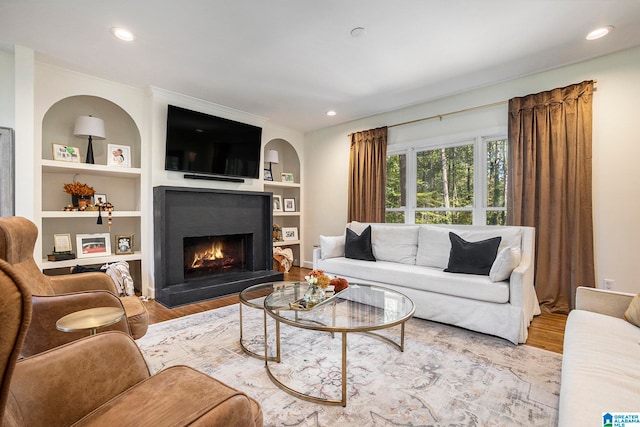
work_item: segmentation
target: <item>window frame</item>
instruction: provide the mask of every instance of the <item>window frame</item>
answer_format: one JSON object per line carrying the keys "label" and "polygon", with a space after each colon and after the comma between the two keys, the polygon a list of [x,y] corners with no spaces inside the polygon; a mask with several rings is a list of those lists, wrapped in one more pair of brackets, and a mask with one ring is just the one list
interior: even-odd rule
{"label": "window frame", "polygon": [[[486,225],[488,211],[506,211],[507,207],[493,207],[487,206],[487,143],[491,141],[502,140],[508,141],[506,127],[473,131],[462,134],[451,135],[394,144],[389,144],[387,148],[387,156],[406,154],[406,180],[405,184],[406,198],[406,206],[398,208],[385,208],[385,212],[403,212],[405,224],[415,224],[415,218],[416,212],[425,211],[429,212],[446,211],[472,211],[472,225]],[[474,182],[473,203],[471,207],[457,208],[417,208],[417,156],[419,152],[462,146],[473,145],[474,149],[474,172],[473,176]]]}

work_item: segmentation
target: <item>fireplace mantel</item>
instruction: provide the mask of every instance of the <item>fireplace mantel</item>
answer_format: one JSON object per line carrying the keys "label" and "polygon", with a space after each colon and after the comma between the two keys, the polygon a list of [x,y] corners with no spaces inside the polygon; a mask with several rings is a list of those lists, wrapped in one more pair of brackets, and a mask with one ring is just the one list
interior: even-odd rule
{"label": "fireplace mantel", "polygon": [[[154,236],[155,292],[157,300],[168,308],[240,292],[248,286],[260,283],[283,280],[283,274],[272,270],[272,193],[181,187],[159,186],[154,188]],[[183,265],[183,239],[190,237],[220,235],[225,234],[247,234],[253,236],[251,268],[245,271],[185,280]]]}

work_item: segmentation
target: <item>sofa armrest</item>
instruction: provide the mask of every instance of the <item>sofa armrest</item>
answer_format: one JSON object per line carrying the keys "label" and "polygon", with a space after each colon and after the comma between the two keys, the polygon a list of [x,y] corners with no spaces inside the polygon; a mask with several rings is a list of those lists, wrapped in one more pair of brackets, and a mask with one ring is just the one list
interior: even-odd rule
{"label": "sofa armrest", "polygon": [[321,258],[321,251],[320,247],[314,247],[313,250],[313,259],[312,257],[313,263],[313,269],[318,269],[318,260],[322,259]]}
{"label": "sofa armrest", "polygon": [[[107,291],[92,291],[50,296],[32,296],[32,321],[29,327],[22,351],[22,356],[30,356],[73,341],[86,337],[89,332],[63,332],[56,329],[56,321],[66,315],[79,310],[98,307],[118,307],[123,309],[123,305],[118,297]],[[126,317],[119,322],[99,331],[110,330],[118,330],[126,333],[130,332]]]}
{"label": "sofa armrest", "polygon": [[99,272],[89,272],[87,273],[70,274],[57,276],[50,276],[50,283],[56,295],[64,294],[74,292],[79,292],[97,290],[105,290],[110,292],[117,296],[119,294],[115,284],[110,276],[105,273]]}
{"label": "sofa armrest", "polygon": [[70,425],[116,396],[150,376],[149,370],[139,349],[133,340],[127,335],[120,332],[108,332],[85,338],[20,361],[16,365],[10,387],[10,395],[7,408],[11,418],[20,421],[19,425],[48,425],[53,413],[58,425]]}
{"label": "sofa armrest", "polygon": [[613,291],[586,287],[578,287],[576,291],[576,309],[594,312],[619,318],[623,318],[624,313],[633,299],[634,294]]}

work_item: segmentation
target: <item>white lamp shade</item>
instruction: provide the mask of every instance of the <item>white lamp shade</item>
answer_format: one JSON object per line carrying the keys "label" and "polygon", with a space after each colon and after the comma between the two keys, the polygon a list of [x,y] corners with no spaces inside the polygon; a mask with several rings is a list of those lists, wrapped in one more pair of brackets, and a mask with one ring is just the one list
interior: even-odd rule
{"label": "white lamp shade", "polygon": [[91,136],[94,140],[95,139],[101,140],[106,138],[104,123],[102,119],[90,116],[81,116],[76,119],[74,129],[74,136],[81,137],[87,137]]}
{"label": "white lamp shade", "polygon": [[265,155],[265,162],[269,162],[271,163],[278,164],[279,162],[279,155],[278,151],[274,150],[268,150]]}

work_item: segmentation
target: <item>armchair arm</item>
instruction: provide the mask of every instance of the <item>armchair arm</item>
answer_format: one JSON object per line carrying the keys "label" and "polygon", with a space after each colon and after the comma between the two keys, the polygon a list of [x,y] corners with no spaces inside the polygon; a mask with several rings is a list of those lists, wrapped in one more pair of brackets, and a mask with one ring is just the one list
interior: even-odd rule
{"label": "armchair arm", "polygon": [[576,309],[590,311],[615,317],[622,318],[624,313],[633,299],[634,294],[618,292],[594,288],[584,287],[578,287],[576,291]]}
{"label": "armchair arm", "polygon": [[[87,336],[89,332],[63,332],[56,329],[56,321],[66,315],[79,310],[97,307],[119,307],[124,309],[119,298],[108,291],[92,291],[50,296],[32,296],[32,321],[29,327],[22,351],[22,356],[30,356],[44,351]],[[128,322],[125,316],[120,322],[100,330],[118,330],[130,334]]]}
{"label": "armchair arm", "polygon": [[16,365],[10,387],[10,395],[6,409],[9,419],[18,420],[19,425],[71,425],[109,400],[150,376],[150,372],[138,347],[130,337],[120,332],[108,332],[85,338],[20,361]]}
{"label": "armchair arm", "polygon": [[117,296],[118,295],[118,291],[113,280],[109,275],[99,272],[89,272],[87,273],[71,274],[56,276],[50,276],[50,283],[56,295],[64,294],[74,292],[80,292],[96,290],[107,290]]}

